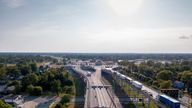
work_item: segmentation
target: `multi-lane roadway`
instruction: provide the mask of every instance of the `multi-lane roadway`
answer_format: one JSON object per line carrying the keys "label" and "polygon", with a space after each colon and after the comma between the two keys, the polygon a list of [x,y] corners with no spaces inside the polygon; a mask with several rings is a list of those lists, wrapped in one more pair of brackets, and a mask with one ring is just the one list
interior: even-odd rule
{"label": "multi-lane roadway", "polygon": [[[104,84],[101,79],[101,68],[97,68],[96,70],[97,71],[93,73],[89,76],[87,76],[87,72],[82,70],[81,70],[79,66],[76,66],[75,69],[78,73],[79,72],[85,76],[87,80],[86,98],[85,101],[85,108],[96,108],[94,107],[101,108],[121,108],[123,107],[119,104],[115,104],[120,102],[116,102],[119,100],[114,100],[114,97],[112,95],[111,90],[107,90],[108,89],[110,89],[110,86]],[[108,92],[110,91],[110,93]]]}

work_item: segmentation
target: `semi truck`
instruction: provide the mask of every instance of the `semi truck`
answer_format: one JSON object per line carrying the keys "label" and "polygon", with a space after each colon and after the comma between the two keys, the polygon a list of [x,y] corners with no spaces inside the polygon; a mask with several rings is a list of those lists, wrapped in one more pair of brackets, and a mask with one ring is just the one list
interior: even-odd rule
{"label": "semi truck", "polygon": [[158,100],[165,105],[170,108],[180,108],[180,102],[175,99],[172,98],[166,95],[162,94],[158,96]]}
{"label": "semi truck", "polygon": [[131,82],[134,87],[140,90],[141,90],[143,85],[141,83],[137,81],[133,81]]}

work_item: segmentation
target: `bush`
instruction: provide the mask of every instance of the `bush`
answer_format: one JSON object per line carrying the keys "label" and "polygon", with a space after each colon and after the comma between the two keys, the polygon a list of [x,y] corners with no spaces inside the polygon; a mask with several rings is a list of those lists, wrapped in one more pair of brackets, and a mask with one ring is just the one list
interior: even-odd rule
{"label": "bush", "polygon": [[33,90],[34,86],[33,85],[29,85],[28,87],[27,85],[27,91],[31,96],[33,94]]}
{"label": "bush", "polygon": [[169,89],[171,86],[171,81],[169,80],[167,81],[162,81],[160,84],[160,88],[163,89]]}
{"label": "bush", "polygon": [[42,94],[43,90],[41,86],[35,86],[33,89],[33,95],[38,96]]}
{"label": "bush", "polygon": [[0,108],[12,108],[12,106],[3,102],[4,101],[0,100]]}
{"label": "bush", "polygon": [[42,94],[43,90],[41,86],[37,86],[29,85],[27,88],[27,92],[31,95],[38,96]]}
{"label": "bush", "polygon": [[73,94],[73,88],[69,86],[65,86],[64,89],[65,93],[68,94]]}
{"label": "bush", "polygon": [[153,81],[152,85],[156,88],[159,88],[160,86],[158,82],[159,81]]}
{"label": "bush", "polygon": [[54,107],[57,108],[63,108],[62,104],[60,103],[59,103]]}
{"label": "bush", "polygon": [[174,74],[170,71],[165,70],[161,71],[157,74],[156,78],[158,79],[165,80],[171,80],[173,75]]}
{"label": "bush", "polygon": [[66,105],[69,101],[70,103],[70,96],[68,95],[64,95],[61,100],[60,102],[62,105]]}
{"label": "bush", "polygon": [[153,83],[153,79],[152,81],[151,79],[147,81],[148,86],[149,85],[152,85]]}

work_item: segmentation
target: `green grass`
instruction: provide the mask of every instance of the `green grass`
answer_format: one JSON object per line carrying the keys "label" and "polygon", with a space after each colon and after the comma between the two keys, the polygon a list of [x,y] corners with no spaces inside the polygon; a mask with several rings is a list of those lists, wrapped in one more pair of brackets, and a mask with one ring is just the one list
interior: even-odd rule
{"label": "green grass", "polygon": [[125,83],[123,81],[121,82],[122,81],[117,81],[117,85],[118,83],[120,85],[122,90],[125,91],[126,94],[130,97],[139,97],[139,98],[143,96],[136,91],[132,89],[132,87],[127,84],[126,84],[123,86],[121,86],[121,83]]}
{"label": "green grass", "polygon": [[[122,87],[123,90],[127,93],[129,97],[135,97],[142,98],[142,94],[139,93],[135,91],[132,91],[131,85],[130,87],[127,83],[126,86]],[[150,108],[158,108],[158,107],[152,100],[150,103]],[[142,103],[138,103],[138,107],[141,108],[148,108],[148,104],[145,104],[144,107]]]}

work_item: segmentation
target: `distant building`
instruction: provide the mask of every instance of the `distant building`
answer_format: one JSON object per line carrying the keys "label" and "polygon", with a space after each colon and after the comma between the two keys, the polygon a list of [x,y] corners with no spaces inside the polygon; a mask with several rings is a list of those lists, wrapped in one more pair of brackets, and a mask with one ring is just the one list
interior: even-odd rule
{"label": "distant building", "polygon": [[13,93],[15,89],[15,86],[10,86],[6,88],[6,93]]}
{"label": "distant building", "polygon": [[162,63],[163,64],[172,64],[172,62],[167,60],[159,60],[158,62]]}
{"label": "distant building", "polygon": [[105,65],[114,65],[116,64],[112,61],[105,61]]}
{"label": "distant building", "polygon": [[0,93],[4,93],[7,87],[7,85],[0,85]]}
{"label": "distant building", "polygon": [[99,66],[103,64],[102,61],[99,60],[94,63],[96,64],[94,65]]}
{"label": "distant building", "polygon": [[183,82],[178,81],[174,81],[173,83],[173,87],[179,89],[184,89],[185,86]]}
{"label": "distant building", "polygon": [[12,106],[17,108],[18,106],[24,102],[24,98],[20,95],[15,96],[11,95],[8,96],[3,98],[4,101],[9,104],[12,105]]}

